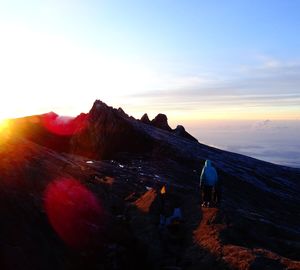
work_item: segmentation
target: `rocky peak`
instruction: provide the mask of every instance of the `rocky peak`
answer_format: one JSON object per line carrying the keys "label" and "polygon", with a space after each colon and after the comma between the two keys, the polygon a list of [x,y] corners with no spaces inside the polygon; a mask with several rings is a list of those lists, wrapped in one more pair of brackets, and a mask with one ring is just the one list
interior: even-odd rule
{"label": "rocky peak", "polygon": [[123,109],[120,107],[117,109],[117,111],[121,116],[125,118],[129,118],[129,115],[125,113]]}
{"label": "rocky peak", "polygon": [[150,124],[151,122],[146,112],[141,118],[140,121],[146,124]]}
{"label": "rocky peak", "polygon": [[185,133],[185,128],[181,125],[177,125],[176,129],[173,131],[179,135],[183,133],[184,131]]}
{"label": "rocky peak", "polygon": [[89,123],[86,128],[79,133],[72,137],[71,142],[72,153],[73,153],[96,159],[104,159],[113,157],[116,154],[123,152],[130,152],[137,153],[149,150],[150,145],[149,140],[140,130],[133,125],[133,121],[137,121],[127,115],[121,108],[117,109],[108,106],[100,100],[96,100],[92,108],[89,113]]}
{"label": "rocky peak", "polygon": [[168,131],[172,131],[172,130],[168,124],[168,120],[166,115],[164,114],[159,113],[151,122],[152,125],[158,128]]}
{"label": "rocky peak", "polygon": [[173,132],[177,135],[183,137],[184,137],[191,140],[199,142],[198,141],[198,140],[188,133],[182,125],[177,125],[176,130],[175,128]]}
{"label": "rocky peak", "polygon": [[99,118],[100,116],[104,117],[111,112],[112,112],[113,108],[109,106],[100,100],[96,100],[93,105],[90,111],[89,112],[89,117],[91,120],[95,120]]}
{"label": "rocky peak", "polygon": [[88,114],[91,121],[94,122],[100,119],[108,119],[111,121],[115,121],[112,119],[121,118],[119,117],[127,119],[131,118],[128,114],[127,115],[121,107],[117,108],[119,109],[112,108],[114,107],[109,106],[105,103],[100,100],[96,100],[93,105],[91,109]]}

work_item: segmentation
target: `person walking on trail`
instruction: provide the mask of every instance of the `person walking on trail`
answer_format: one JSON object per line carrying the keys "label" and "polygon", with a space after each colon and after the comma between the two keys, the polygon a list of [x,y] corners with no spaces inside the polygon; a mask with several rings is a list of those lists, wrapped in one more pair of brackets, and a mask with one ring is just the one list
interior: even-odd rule
{"label": "person walking on trail", "polygon": [[200,189],[203,195],[202,198],[202,206],[205,207],[210,207],[212,202],[212,193],[218,182],[218,176],[216,170],[212,165],[211,161],[210,160],[206,160],[205,164],[202,170],[200,178]]}
{"label": "person walking on trail", "polygon": [[164,184],[160,190],[160,220],[159,227],[163,229],[166,223],[166,212],[165,210],[166,206],[166,195],[167,197],[166,191],[166,187]]}

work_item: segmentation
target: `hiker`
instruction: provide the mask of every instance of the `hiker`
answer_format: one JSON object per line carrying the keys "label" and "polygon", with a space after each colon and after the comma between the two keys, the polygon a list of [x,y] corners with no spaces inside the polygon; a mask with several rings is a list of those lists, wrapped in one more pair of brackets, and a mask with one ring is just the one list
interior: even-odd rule
{"label": "hiker", "polygon": [[200,178],[200,190],[201,190],[203,194],[202,201],[202,206],[205,207],[210,207],[212,202],[212,193],[216,186],[218,182],[218,177],[217,173],[215,169],[212,165],[210,160],[206,160],[205,165],[202,170]]}
{"label": "hiker", "polygon": [[159,192],[160,198],[160,213],[159,228],[161,229],[165,227],[166,223],[166,218],[167,220],[166,213],[166,195],[167,197],[166,191],[166,187],[167,186],[163,185]]}

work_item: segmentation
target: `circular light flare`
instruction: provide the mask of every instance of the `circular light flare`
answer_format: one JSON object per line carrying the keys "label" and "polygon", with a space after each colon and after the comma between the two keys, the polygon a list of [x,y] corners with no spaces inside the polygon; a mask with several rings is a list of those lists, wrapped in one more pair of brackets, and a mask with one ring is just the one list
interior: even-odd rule
{"label": "circular light flare", "polygon": [[101,244],[106,225],[105,212],[98,198],[77,180],[70,178],[60,178],[49,184],[45,192],[44,204],[47,215],[51,225],[62,240],[69,246],[73,248],[80,249],[86,248]]}

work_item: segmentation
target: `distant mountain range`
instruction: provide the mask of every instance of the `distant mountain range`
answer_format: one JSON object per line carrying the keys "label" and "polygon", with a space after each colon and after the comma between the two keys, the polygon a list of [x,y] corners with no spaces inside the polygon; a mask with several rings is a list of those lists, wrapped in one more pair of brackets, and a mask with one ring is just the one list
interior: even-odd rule
{"label": "distant mountain range", "polygon": [[[204,145],[199,142],[181,126],[171,130],[165,115],[159,113],[151,122],[146,113],[139,121],[129,116],[120,108],[116,110],[97,99],[88,113],[72,118],[62,117],[52,112],[45,114],[10,120],[9,129],[0,142],[0,269],[251,269],[300,269],[300,169],[281,166]],[[201,209],[199,191],[199,175],[206,159],[211,159],[222,181],[222,202],[220,208],[209,208]],[[184,222],[175,230],[160,230],[159,223],[163,200],[159,190],[166,185],[166,214],[171,215],[174,207],[181,207]]]}

